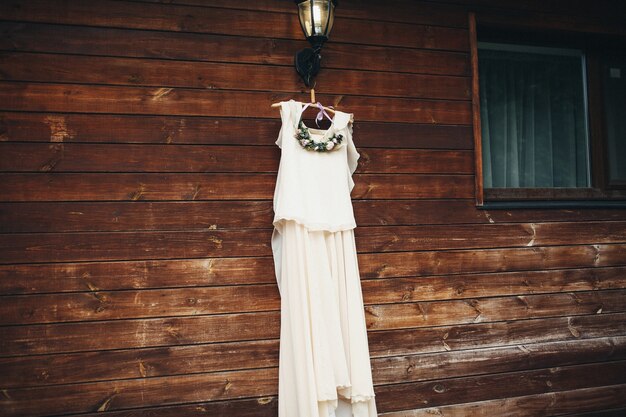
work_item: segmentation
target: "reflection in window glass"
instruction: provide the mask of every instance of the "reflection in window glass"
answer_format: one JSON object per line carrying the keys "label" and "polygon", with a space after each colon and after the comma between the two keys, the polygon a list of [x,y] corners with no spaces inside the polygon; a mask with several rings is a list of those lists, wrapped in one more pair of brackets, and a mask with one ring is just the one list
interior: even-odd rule
{"label": "reflection in window glass", "polygon": [[513,188],[526,187],[533,188],[556,187],[588,187],[590,182],[585,78],[582,52],[577,50],[488,43],[481,42],[478,49],[484,186],[488,188],[502,187]]}
{"label": "reflection in window glass", "polygon": [[610,182],[626,182],[626,61],[610,60],[604,65],[603,72],[604,96],[605,100],[604,109],[606,121],[609,173]]}

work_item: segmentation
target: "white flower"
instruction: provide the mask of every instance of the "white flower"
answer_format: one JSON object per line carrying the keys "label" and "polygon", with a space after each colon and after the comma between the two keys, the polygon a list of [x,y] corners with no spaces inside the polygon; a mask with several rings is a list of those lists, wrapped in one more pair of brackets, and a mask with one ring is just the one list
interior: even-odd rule
{"label": "white flower", "polygon": [[326,149],[330,151],[331,150],[332,150],[335,145],[335,143],[331,141],[328,141],[326,144]]}
{"label": "white flower", "polygon": [[307,146],[309,142],[307,139],[302,139],[301,141],[301,145],[303,146]]}

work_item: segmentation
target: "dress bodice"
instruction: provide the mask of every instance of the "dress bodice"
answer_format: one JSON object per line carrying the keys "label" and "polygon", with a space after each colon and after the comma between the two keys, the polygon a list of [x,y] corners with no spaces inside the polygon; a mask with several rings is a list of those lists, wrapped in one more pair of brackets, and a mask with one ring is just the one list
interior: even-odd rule
{"label": "dress bodice", "polygon": [[293,220],[306,226],[311,230],[322,230],[335,231],[352,229],[356,227],[350,193],[354,185],[352,175],[356,169],[359,155],[352,141],[353,114],[336,111],[329,129],[323,130],[308,128],[312,138],[318,141],[326,140],[333,135],[343,135],[343,140],[336,148],[326,152],[319,152],[308,150],[301,146],[296,137],[298,126],[304,107],[303,103],[291,100],[281,103],[280,109],[282,125],[276,144],[281,148],[281,157],[274,197],[274,226],[278,225],[283,220]]}

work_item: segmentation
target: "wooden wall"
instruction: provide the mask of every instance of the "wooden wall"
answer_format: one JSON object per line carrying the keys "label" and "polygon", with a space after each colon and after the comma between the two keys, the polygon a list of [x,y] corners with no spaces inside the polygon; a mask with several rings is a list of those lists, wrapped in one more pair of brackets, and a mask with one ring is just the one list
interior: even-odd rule
{"label": "wooden wall", "polygon": [[[134,1],[4,0],[0,9],[0,416],[183,416],[276,417],[279,304],[270,249],[271,198],[280,154],[273,143],[279,131],[279,116],[269,103],[290,98],[308,100],[292,66],[293,52],[305,46],[291,0],[203,0]],[[603,1],[518,1],[515,7],[494,0],[433,2],[341,0],[332,38],[323,51],[323,69],[318,79],[319,100],[355,114],[355,141],[362,156],[352,197],[357,217],[357,241],[378,406],[382,417],[495,416],[531,417],[561,415],[623,416],[626,408],[626,209],[480,210],[475,208],[468,27],[468,10],[538,26],[624,34],[624,27]]]}

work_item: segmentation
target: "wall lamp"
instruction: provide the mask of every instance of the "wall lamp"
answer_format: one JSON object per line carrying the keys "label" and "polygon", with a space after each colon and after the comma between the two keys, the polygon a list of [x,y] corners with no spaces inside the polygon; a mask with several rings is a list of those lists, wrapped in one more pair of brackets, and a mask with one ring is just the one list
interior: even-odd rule
{"label": "wall lamp", "polygon": [[316,76],[320,69],[321,51],[323,44],[327,41],[334,22],[334,10],[337,4],[337,0],[310,0],[300,1],[296,0],[298,7],[298,15],[301,26],[306,38],[312,46],[297,52],[295,56],[295,68],[307,87],[311,87],[312,80]]}

